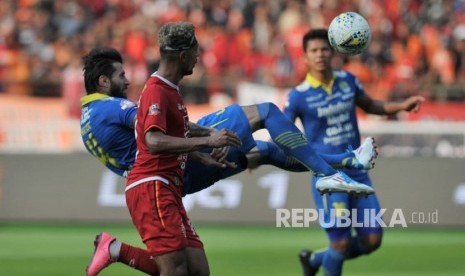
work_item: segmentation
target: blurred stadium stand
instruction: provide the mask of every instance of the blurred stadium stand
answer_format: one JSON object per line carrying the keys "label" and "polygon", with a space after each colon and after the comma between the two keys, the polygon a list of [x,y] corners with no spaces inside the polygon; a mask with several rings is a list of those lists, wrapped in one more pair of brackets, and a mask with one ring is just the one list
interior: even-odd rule
{"label": "blurred stadium stand", "polygon": [[195,73],[184,83],[186,100],[191,103],[208,103],[211,96],[219,94],[235,99],[237,83],[241,81],[260,83],[283,88],[292,86],[302,79],[305,69],[301,56],[301,35],[309,29],[327,26],[333,17],[343,11],[358,11],[368,19],[372,28],[373,38],[368,50],[358,57],[349,59],[340,57],[335,60],[335,67],[344,67],[357,75],[374,97],[381,99],[398,99],[413,94],[421,94],[433,101],[465,101],[465,1],[423,1],[417,0],[403,1],[361,0],[357,1],[251,0],[196,0],[186,1],[164,0],[111,1],[105,0],[65,0],[61,1],[43,0],[3,0],[0,4],[0,93],[44,97],[61,97],[68,103],[70,115],[77,116],[76,100],[83,93],[80,58],[91,48],[98,45],[114,46],[124,53],[128,74],[133,83],[130,98],[135,99],[148,74],[155,70],[158,63],[156,33],[159,26],[167,21],[178,20],[188,20],[196,25],[202,56]]}
{"label": "blurred stadium stand", "polygon": [[[306,69],[301,57],[301,37],[308,29],[327,26],[333,17],[343,11],[358,11],[368,19],[372,28],[373,38],[369,48],[364,54],[349,59],[339,55],[334,61],[334,67],[350,70],[359,77],[369,94],[378,99],[401,99],[413,94],[424,95],[428,100],[419,114],[401,114],[388,120],[465,121],[465,1],[369,1],[363,0],[355,1],[251,0],[193,1],[153,0],[66,0],[62,1],[40,0],[2,0],[0,7],[0,150],[33,150],[35,145],[53,151],[53,146],[66,150],[80,148],[76,119],[80,117],[80,98],[84,93],[81,58],[88,50],[97,45],[113,46],[124,54],[126,74],[131,81],[129,99],[137,100],[147,76],[157,68],[158,60],[156,32],[159,26],[167,21],[186,20],[195,23],[202,53],[193,75],[183,81],[181,90],[190,109],[192,119],[236,101],[247,105],[257,100],[272,101],[281,106],[284,93],[303,79]],[[366,120],[381,120],[359,114]]]}

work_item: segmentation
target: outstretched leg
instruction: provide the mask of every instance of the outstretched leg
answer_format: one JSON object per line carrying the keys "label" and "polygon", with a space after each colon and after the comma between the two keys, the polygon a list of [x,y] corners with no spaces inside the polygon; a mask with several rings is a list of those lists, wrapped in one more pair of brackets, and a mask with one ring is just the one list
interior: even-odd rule
{"label": "outstretched leg", "polygon": [[267,129],[272,139],[286,155],[292,156],[302,163],[308,170],[313,171],[316,176],[326,176],[335,174],[338,172],[327,163],[312,149],[303,133],[288,119],[283,115],[276,105],[269,103],[263,103],[251,106],[243,106],[242,108],[249,121],[250,126],[252,133],[263,128]]}
{"label": "outstretched leg", "polygon": [[[256,147],[247,153],[247,168],[254,169],[261,165],[271,165],[289,171],[298,172],[309,171],[301,163],[291,156],[286,155],[275,143],[258,140],[256,140]],[[358,149],[349,149],[345,152],[337,154],[323,154],[319,153],[320,157],[334,168],[342,168],[360,170],[368,170],[373,168],[374,166],[377,155],[376,145],[374,139],[371,137],[367,137]]]}
{"label": "outstretched leg", "polygon": [[271,103],[263,103],[251,106],[243,106],[242,109],[248,119],[250,128],[252,132],[263,128],[267,129],[272,139],[286,155],[292,156],[305,166],[308,170],[313,171],[316,176],[321,177],[321,181],[316,183],[317,188],[321,193],[332,192],[345,192],[361,194],[371,194],[375,191],[369,186],[356,182],[343,173],[338,171],[333,168],[326,162],[313,150],[305,136],[279,109],[277,106]]}

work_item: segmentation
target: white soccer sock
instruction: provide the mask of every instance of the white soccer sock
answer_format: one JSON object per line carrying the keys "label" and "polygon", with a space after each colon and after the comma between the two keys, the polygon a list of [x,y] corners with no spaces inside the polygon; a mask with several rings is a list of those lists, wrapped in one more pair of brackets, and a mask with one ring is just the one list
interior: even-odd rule
{"label": "white soccer sock", "polygon": [[121,247],[121,242],[117,240],[115,240],[110,244],[109,249],[110,256],[113,261],[117,261],[118,260]]}

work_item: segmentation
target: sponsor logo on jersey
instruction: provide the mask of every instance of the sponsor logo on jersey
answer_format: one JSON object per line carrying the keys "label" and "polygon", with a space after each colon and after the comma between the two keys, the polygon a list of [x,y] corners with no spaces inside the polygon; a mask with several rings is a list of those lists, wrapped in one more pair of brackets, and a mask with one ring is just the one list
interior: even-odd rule
{"label": "sponsor logo on jersey", "polygon": [[185,105],[183,104],[178,103],[178,110],[184,112],[188,112],[185,110],[187,110]]}
{"label": "sponsor logo on jersey", "polygon": [[347,93],[351,91],[351,89],[349,85],[346,81],[340,81],[339,86],[339,87],[343,92]]}
{"label": "sponsor logo on jersey", "polygon": [[122,100],[120,103],[121,109],[124,110],[131,107],[135,106],[136,105],[132,102],[128,100]]}
{"label": "sponsor logo on jersey", "polygon": [[149,109],[148,114],[149,115],[156,115],[160,113],[160,109],[158,104],[152,104]]}

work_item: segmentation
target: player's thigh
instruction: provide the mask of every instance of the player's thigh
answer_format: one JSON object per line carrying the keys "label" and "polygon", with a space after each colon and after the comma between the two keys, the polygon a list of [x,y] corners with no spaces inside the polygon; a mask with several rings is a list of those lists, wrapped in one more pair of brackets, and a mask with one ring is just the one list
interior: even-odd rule
{"label": "player's thigh", "polygon": [[148,252],[153,256],[159,256],[169,253],[183,250],[189,245],[189,241],[185,235],[185,230],[188,225],[184,223],[188,219],[182,204],[182,200],[177,193],[172,190],[170,186],[158,181],[150,181],[131,188],[131,189],[125,192],[127,205],[133,222],[147,248]]}
{"label": "player's thigh", "polygon": [[341,216],[346,216],[351,207],[350,204],[350,198],[351,196],[346,193],[337,193],[325,194],[321,195],[316,189],[316,185],[317,178],[313,176],[312,181],[312,191],[314,202],[320,216],[324,214],[324,221],[329,221]]}
{"label": "player's thigh", "polygon": [[351,197],[350,206],[358,211],[357,215],[358,215],[362,218],[368,215],[374,215],[379,213],[381,208],[380,204],[377,196],[376,193],[365,197]]}
{"label": "player's thigh", "polygon": [[[242,144],[238,149],[244,154],[245,154],[257,145],[256,144],[254,139],[252,133],[251,127],[250,127],[247,114],[245,114],[243,108],[237,104],[234,104],[214,113],[209,114],[201,118],[197,123],[202,126],[211,127],[218,129],[228,129],[236,133],[240,137]],[[258,118],[258,112],[257,115]]]}
{"label": "player's thigh", "polygon": [[212,166],[207,166],[196,160],[188,160],[184,177],[183,196],[189,194],[195,193],[211,186],[220,180],[239,173],[245,170],[247,166],[247,160],[244,154],[239,149],[230,147],[226,160],[229,162],[235,163],[236,167],[219,168]]}
{"label": "player's thigh", "polygon": [[383,230],[382,226],[382,222],[381,209],[379,201],[376,194],[365,197],[354,198],[351,203],[352,208],[356,209],[358,222],[364,226],[355,228],[357,235],[361,238],[366,236],[366,243],[375,245],[380,243],[381,241]]}
{"label": "player's thigh", "polygon": [[312,177],[312,192],[315,206],[319,215],[318,221],[320,225],[326,232],[331,242],[338,241],[350,238],[351,234],[351,225],[347,225],[345,222],[350,218],[350,196],[346,193],[335,193],[322,195],[316,190],[315,186],[316,178]]}
{"label": "player's thigh", "polygon": [[194,275],[205,276],[210,274],[208,261],[204,250],[200,248],[188,247],[186,249],[187,260],[189,275]]}
{"label": "player's thigh", "polygon": [[246,106],[241,106],[242,110],[244,113],[247,119],[252,130],[253,131],[261,128],[260,123],[261,123],[261,119],[256,105],[250,105]]}
{"label": "player's thigh", "polygon": [[190,275],[188,268],[188,258],[187,249],[176,251],[160,255],[154,257],[154,260],[158,268],[161,275],[168,275],[185,276]]}

